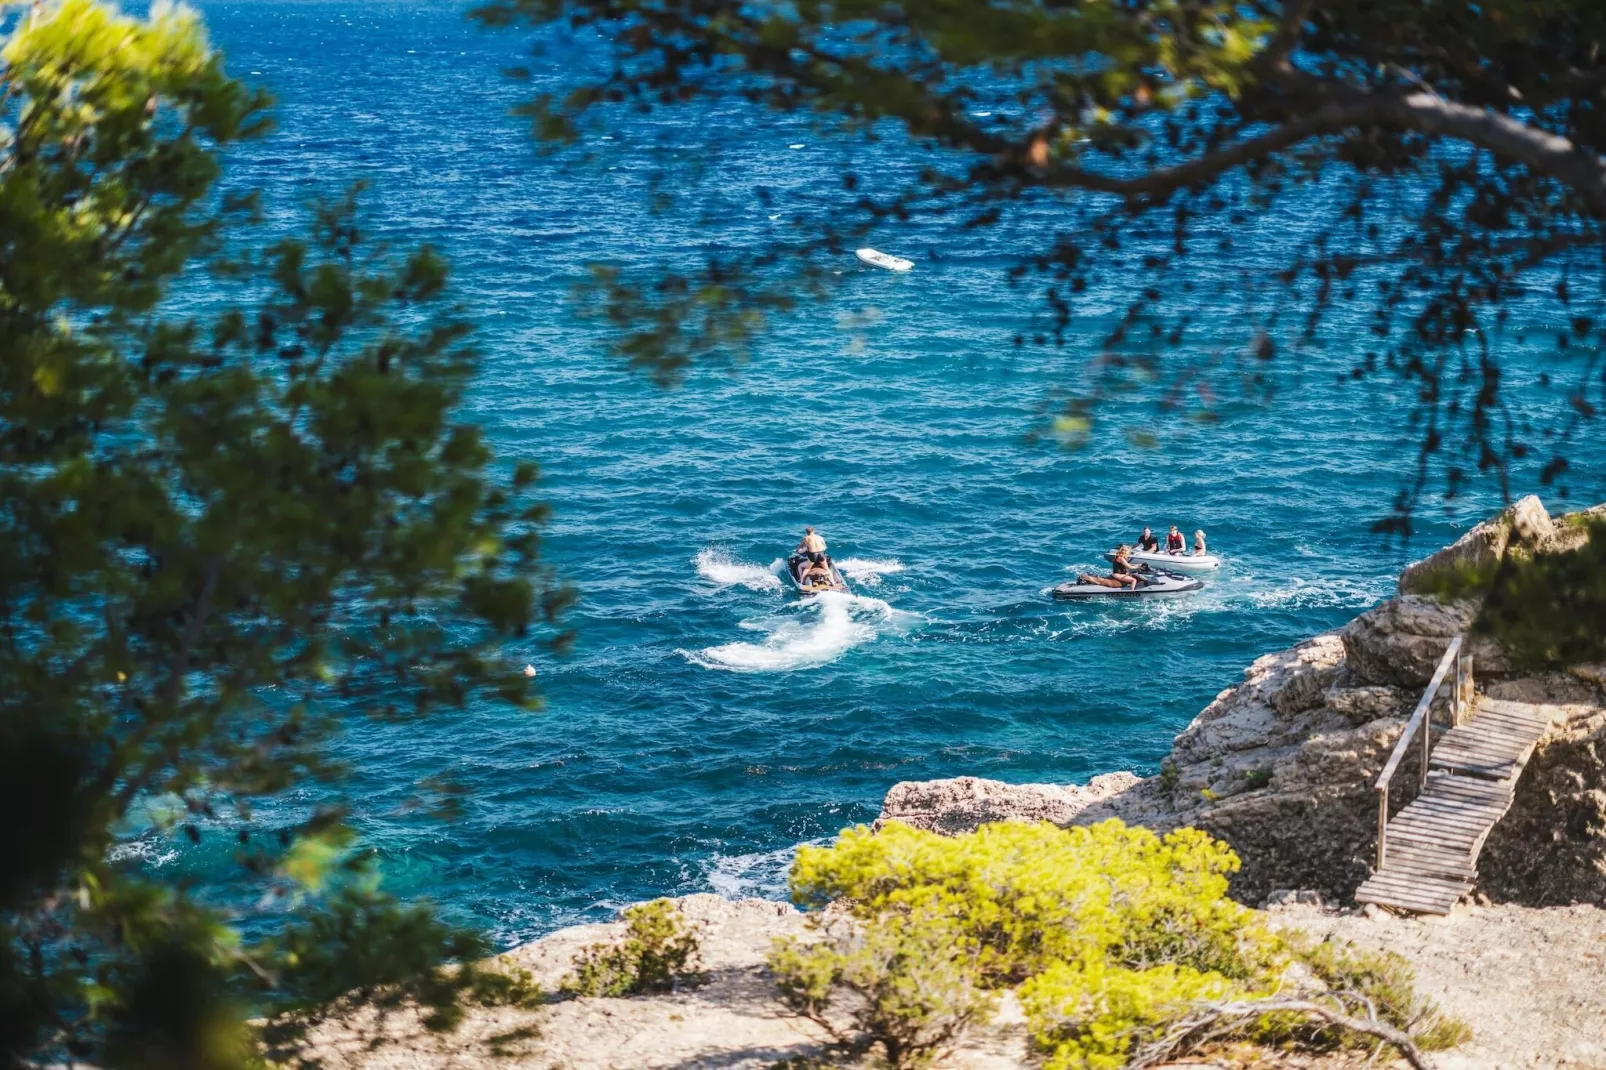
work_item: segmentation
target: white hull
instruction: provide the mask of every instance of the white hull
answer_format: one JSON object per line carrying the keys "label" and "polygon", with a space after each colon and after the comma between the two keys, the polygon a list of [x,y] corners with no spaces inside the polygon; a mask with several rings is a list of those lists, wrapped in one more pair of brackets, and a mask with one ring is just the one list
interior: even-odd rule
{"label": "white hull", "polygon": [[862,262],[891,271],[900,272],[910,271],[914,265],[912,261],[881,252],[872,248],[867,247],[857,249],[855,254]]}
{"label": "white hull", "polygon": [[[1134,564],[1147,564],[1154,568],[1189,575],[1203,575],[1214,571],[1220,567],[1220,560],[1212,555],[1175,555],[1164,553],[1133,552],[1130,556],[1130,561]],[[1115,556],[1114,551],[1104,554],[1106,560],[1114,561]]]}
{"label": "white hull", "polygon": [[1182,596],[1201,589],[1204,585],[1200,580],[1173,574],[1139,574],[1137,587],[1109,587],[1092,583],[1069,582],[1058,585],[1050,593],[1056,599],[1088,600],[1097,599],[1138,599]]}

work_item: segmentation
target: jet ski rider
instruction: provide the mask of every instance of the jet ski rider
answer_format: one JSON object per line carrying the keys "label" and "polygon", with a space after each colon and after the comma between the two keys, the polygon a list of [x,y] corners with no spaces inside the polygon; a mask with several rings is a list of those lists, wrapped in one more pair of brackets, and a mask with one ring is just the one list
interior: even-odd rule
{"label": "jet ski rider", "polygon": [[1137,551],[1145,553],[1158,553],[1160,543],[1149,527],[1145,526],[1137,542]]}
{"label": "jet ski rider", "polygon": [[811,567],[798,569],[800,582],[806,574],[816,568],[824,569],[829,576],[830,560],[826,553],[827,544],[823,537],[816,533],[812,526],[807,526],[802,539],[794,552],[801,554],[811,563]]}
{"label": "jet ski rider", "polygon": [[1186,547],[1185,539],[1176,525],[1171,525],[1166,540],[1166,553],[1173,555],[1180,555],[1185,551]]}
{"label": "jet ski rider", "polygon": [[825,553],[827,546],[826,542],[815,530],[812,526],[808,526],[796,550],[805,554],[812,563],[819,564],[824,563],[828,560]]}
{"label": "jet ski rider", "polygon": [[1138,581],[1130,561],[1131,547],[1123,544],[1116,551],[1109,577],[1090,574],[1078,574],[1077,583],[1088,583],[1106,587],[1117,588],[1128,587],[1136,591]]}

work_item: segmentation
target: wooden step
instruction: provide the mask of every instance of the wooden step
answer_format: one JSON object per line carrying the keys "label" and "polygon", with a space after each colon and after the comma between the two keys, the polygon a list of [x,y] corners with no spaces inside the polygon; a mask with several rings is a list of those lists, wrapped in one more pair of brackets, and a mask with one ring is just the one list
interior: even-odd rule
{"label": "wooden step", "polygon": [[1364,882],[1355,893],[1356,901],[1421,913],[1448,915],[1456,903],[1473,888],[1471,881],[1393,870],[1386,864],[1384,869]]}

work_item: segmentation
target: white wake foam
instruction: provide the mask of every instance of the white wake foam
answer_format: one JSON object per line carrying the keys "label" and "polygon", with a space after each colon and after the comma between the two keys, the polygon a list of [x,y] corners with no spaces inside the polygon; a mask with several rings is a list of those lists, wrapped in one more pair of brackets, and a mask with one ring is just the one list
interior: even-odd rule
{"label": "white wake foam", "polygon": [[768,566],[762,566],[735,561],[723,550],[708,548],[698,553],[693,561],[699,575],[722,587],[738,585],[754,590],[779,590],[783,587],[777,572],[784,564],[778,559]]}
{"label": "white wake foam", "polygon": [[[780,900],[787,899],[787,876],[800,844],[776,850],[734,855],[715,854],[706,864],[705,881],[714,893],[728,899],[755,897]],[[828,843],[829,839],[809,841],[813,846]]]}
{"label": "white wake foam", "polygon": [[865,559],[850,557],[837,560],[836,564],[846,577],[867,586],[878,586],[883,576],[899,573],[905,571],[905,566],[897,559]]}
{"label": "white wake foam", "polygon": [[793,614],[743,621],[741,628],[768,633],[758,642],[735,642],[708,647],[700,651],[681,651],[684,657],[705,668],[744,672],[783,672],[826,665],[850,649],[876,639],[883,631],[900,628],[902,616],[883,600],[826,591],[796,606]]}

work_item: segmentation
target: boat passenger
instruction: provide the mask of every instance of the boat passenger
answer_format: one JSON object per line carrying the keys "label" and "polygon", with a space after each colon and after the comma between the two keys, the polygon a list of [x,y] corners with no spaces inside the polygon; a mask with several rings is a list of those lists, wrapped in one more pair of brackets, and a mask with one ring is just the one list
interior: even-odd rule
{"label": "boat passenger", "polygon": [[813,562],[804,570],[801,578],[804,585],[808,587],[833,587],[833,578],[829,566],[822,560]]}
{"label": "boat passenger", "polygon": [[807,526],[803,537],[796,550],[805,553],[809,560],[815,564],[822,564],[826,559],[825,553],[827,546],[826,542],[821,536],[817,534],[812,526]]}
{"label": "boat passenger", "polygon": [[1181,555],[1185,549],[1185,539],[1176,525],[1171,525],[1166,540],[1166,553],[1174,555]]}
{"label": "boat passenger", "polygon": [[1137,542],[1137,548],[1139,552],[1150,553],[1155,553],[1159,551],[1159,541],[1153,534],[1150,528],[1145,526]]}
{"label": "boat passenger", "polygon": [[1131,547],[1123,544],[1116,551],[1109,576],[1102,576],[1091,574],[1079,574],[1076,581],[1080,583],[1089,583],[1105,587],[1120,588],[1127,587],[1135,590],[1139,584],[1130,561]]}
{"label": "boat passenger", "polygon": [[1205,533],[1201,530],[1194,531],[1194,546],[1192,556],[1205,556],[1207,553]]}

